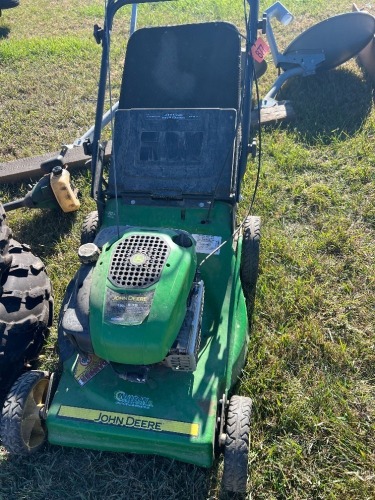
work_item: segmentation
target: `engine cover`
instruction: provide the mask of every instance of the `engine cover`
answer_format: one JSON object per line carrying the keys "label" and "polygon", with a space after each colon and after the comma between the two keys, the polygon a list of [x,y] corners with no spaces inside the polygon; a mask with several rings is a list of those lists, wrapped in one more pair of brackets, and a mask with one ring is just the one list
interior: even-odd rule
{"label": "engine cover", "polygon": [[90,295],[90,327],[91,339],[95,354],[105,360],[124,364],[145,365],[162,362],[176,338],[184,320],[190,291],[196,271],[196,260],[195,243],[192,237],[185,232],[169,229],[154,230],[135,228],[129,228],[119,241],[106,243],[93,271]]}

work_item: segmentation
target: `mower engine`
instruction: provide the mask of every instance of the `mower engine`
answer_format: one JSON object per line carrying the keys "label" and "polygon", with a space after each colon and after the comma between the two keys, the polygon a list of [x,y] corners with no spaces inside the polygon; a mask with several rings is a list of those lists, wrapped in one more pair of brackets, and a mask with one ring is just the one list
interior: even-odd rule
{"label": "mower engine", "polygon": [[202,280],[194,282],[191,292],[190,298],[185,318],[182,326],[176,340],[169,351],[163,363],[174,370],[183,371],[194,371],[196,368],[201,336],[201,326],[203,310],[204,296],[204,285]]}
{"label": "mower engine", "polygon": [[[112,238],[103,245],[101,252],[94,244],[83,245],[79,251],[83,264],[69,287],[59,328],[59,339],[68,337],[81,354],[93,354],[112,364],[119,377],[143,383],[151,365],[160,364],[177,371],[195,371],[199,349],[204,297],[204,283],[197,275],[195,242],[192,236],[183,231],[170,229],[154,230],[139,228],[127,228],[121,238]],[[101,241],[104,236],[99,233],[95,241]]]}

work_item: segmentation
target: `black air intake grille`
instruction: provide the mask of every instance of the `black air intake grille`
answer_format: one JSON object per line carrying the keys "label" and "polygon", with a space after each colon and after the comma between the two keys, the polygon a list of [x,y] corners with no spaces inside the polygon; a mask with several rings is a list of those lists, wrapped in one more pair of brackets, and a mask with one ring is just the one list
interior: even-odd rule
{"label": "black air intake grille", "polygon": [[109,278],[112,283],[118,287],[134,289],[139,288],[145,288],[150,286],[159,280],[170,251],[169,247],[163,239],[157,236],[141,235],[133,235],[120,242],[117,246],[113,255],[109,273]]}

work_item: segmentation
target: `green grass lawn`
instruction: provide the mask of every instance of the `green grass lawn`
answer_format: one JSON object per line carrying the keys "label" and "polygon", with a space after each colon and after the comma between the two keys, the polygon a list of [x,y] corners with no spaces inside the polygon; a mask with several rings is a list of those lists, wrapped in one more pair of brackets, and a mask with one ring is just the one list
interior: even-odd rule
{"label": "green grass lawn", "polygon": [[[375,128],[374,89],[353,59],[335,71],[289,82],[278,97],[292,101],[297,117],[292,123],[263,128],[263,155],[261,180],[254,212],[262,217],[261,262],[250,351],[237,392],[254,398],[254,412],[250,461],[249,499],[371,499],[375,497],[375,408],[374,301],[375,281],[374,248],[375,224]],[[70,143],[88,129],[94,119],[100,48],[91,36],[94,23],[102,23],[104,1],[96,0],[22,0],[20,7],[3,12],[0,22],[0,162],[56,151],[62,143]],[[220,499],[221,458],[210,471],[160,458],[66,449],[48,445],[44,452],[28,458],[11,457],[0,449],[0,499],[34,500],[71,498],[84,499]],[[9,214],[8,221],[17,240],[30,244],[34,252],[45,261],[54,287],[56,317],[66,286],[79,264],[76,256],[83,217],[95,206],[89,198],[89,175],[85,171],[72,177],[83,194],[81,211],[68,216],[52,211],[17,211]],[[236,23],[243,32],[242,0],[182,0],[158,5],[142,5],[139,10],[139,26],[222,19]],[[284,4],[297,16],[288,28],[277,26],[277,39],[281,48],[312,23],[351,9],[351,3],[343,0],[284,0]],[[130,20],[130,8],[126,8],[115,26],[120,36],[114,41],[112,68],[116,96]],[[40,363],[44,369],[53,369],[56,363],[55,344],[56,331],[54,327]],[[28,188],[26,183],[0,186],[0,198],[3,202],[23,196]],[[246,201],[252,196],[256,166],[250,161],[243,192]],[[269,70],[260,83],[262,95],[266,93],[277,74],[269,59]],[[261,2],[262,10],[273,2]]]}

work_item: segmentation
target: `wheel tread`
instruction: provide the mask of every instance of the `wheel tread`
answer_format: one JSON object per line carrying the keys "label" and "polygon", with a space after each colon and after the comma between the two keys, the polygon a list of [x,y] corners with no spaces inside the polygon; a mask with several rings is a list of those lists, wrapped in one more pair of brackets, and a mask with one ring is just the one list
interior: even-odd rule
{"label": "wheel tread", "polygon": [[35,451],[40,448],[43,444],[32,450],[26,446],[22,438],[22,420],[25,403],[30,392],[36,383],[45,377],[45,373],[41,371],[30,371],[21,375],[12,386],[9,392],[3,407],[0,426],[0,435],[3,445],[7,451],[13,454],[27,455]]}
{"label": "wheel tread", "polygon": [[81,232],[81,245],[88,243],[93,243],[95,238],[98,231],[99,224],[99,220],[98,211],[91,211],[85,218],[82,225]]}
{"label": "wheel tread", "polygon": [[231,396],[226,423],[226,439],[224,457],[223,488],[229,492],[246,493],[248,455],[250,439],[249,440],[250,430],[252,402],[250,398],[239,396]]}
{"label": "wheel tread", "polygon": [[254,306],[256,286],[259,266],[260,241],[261,233],[261,218],[257,216],[250,216],[245,219],[243,230],[243,235],[241,259],[241,269],[240,273],[241,277],[241,281],[245,297],[249,317],[251,318]]}
{"label": "wheel tread", "polygon": [[0,399],[3,399],[13,383],[22,372],[26,363],[37,358],[47,336],[52,322],[53,301],[52,292],[52,286],[41,260],[32,254],[28,246],[21,244],[10,238],[8,251],[12,259],[11,266],[1,275],[0,300]]}

